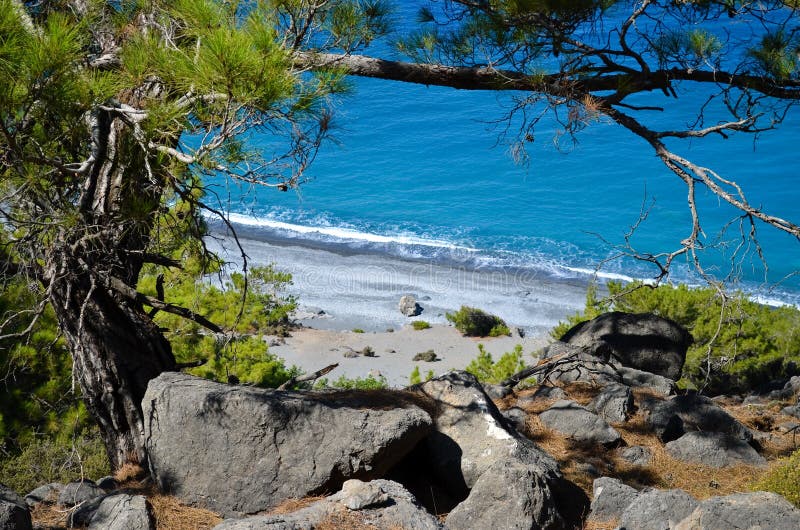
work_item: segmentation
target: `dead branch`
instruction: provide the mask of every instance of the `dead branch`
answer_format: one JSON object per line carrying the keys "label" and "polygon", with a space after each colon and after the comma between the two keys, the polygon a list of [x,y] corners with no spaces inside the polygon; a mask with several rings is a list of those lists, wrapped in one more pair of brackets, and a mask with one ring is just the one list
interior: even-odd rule
{"label": "dead branch", "polygon": [[338,367],[338,363],[335,363],[310,374],[294,376],[279,386],[276,390],[286,390],[290,388],[294,385],[301,382],[314,381]]}

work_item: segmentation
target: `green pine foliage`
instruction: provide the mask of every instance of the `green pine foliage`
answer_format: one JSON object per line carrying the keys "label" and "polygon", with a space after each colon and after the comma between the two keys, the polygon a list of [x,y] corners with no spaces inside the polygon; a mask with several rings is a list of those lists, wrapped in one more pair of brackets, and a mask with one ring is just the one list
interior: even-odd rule
{"label": "green pine foliage", "polygon": [[609,282],[607,299],[598,299],[596,287],[589,288],[585,312],[570,316],[568,321],[558,325],[552,332],[553,338],[559,338],[576,323],[596,317],[602,312],[614,310],[633,313],[652,313],[671,319],[687,328],[696,341],[688,350],[681,385],[693,388],[704,388],[711,393],[744,392],[793,373],[800,362],[800,310],[793,307],[769,307],[749,300],[741,293],[733,293],[724,301],[715,289],[664,285],[654,288],[637,283],[629,284]]}
{"label": "green pine foliage", "polygon": [[483,337],[487,336],[496,337],[510,335],[510,330],[503,320],[480,309],[467,306],[462,306],[456,313],[446,313],[446,319],[452,323],[464,336],[474,336]]}
{"label": "green pine foliage", "polygon": [[413,328],[414,329],[419,331],[427,329],[428,329],[432,326],[427,321],[421,320],[416,320],[418,321],[413,321],[411,324]]}
{"label": "green pine foliage", "polygon": [[479,352],[476,358],[471,361],[466,368],[466,371],[474,375],[479,381],[487,383],[498,383],[520,371],[526,367],[523,357],[522,345],[516,345],[513,351],[504,353],[495,363],[491,354],[487,352],[482,344],[478,344]]}
{"label": "green pine foliage", "polygon": [[411,373],[409,377],[409,385],[413,385],[420,384],[422,381],[420,370],[418,365],[415,366]]}

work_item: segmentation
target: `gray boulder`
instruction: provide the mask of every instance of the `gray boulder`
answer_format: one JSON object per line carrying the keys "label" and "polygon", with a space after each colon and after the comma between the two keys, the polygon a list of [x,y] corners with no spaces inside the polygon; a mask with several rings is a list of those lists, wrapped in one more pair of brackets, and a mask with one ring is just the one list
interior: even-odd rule
{"label": "gray boulder", "polygon": [[664,401],[654,399],[641,401],[640,407],[646,411],[647,423],[661,438],[665,442],[675,440],[687,432],[695,431],[710,432],[719,432],[728,434],[745,442],[756,445],[752,431],[729,414],[709,398],[696,394],[687,394],[673,397]]}
{"label": "gray boulder", "polygon": [[665,396],[669,396],[675,394],[677,389],[675,381],[666,377],[633,368],[615,364],[615,366],[622,379],[622,383],[633,388],[647,388]]}
{"label": "gray boulder", "polygon": [[634,407],[634,401],[633,394],[630,387],[615,383],[604,386],[601,391],[594,398],[587,408],[608,422],[617,423],[625,422],[629,416],[633,413]]}
{"label": "gray boulder", "polygon": [[561,400],[556,402],[547,410],[539,414],[540,420],[546,427],[557,431],[581,443],[598,444],[606,446],[613,446],[619,444],[622,439],[620,434],[604,420],[573,401],[567,400]]}
{"label": "gray boulder", "polygon": [[800,404],[797,405],[789,406],[783,408],[781,411],[784,414],[798,418],[800,418]]}
{"label": "gray boulder", "polygon": [[24,499],[14,491],[0,483],[0,529],[5,530],[31,530],[32,526],[30,511]]}
{"label": "gray boulder", "polygon": [[410,295],[405,295],[400,298],[399,305],[399,309],[401,313],[407,317],[412,317],[420,315],[422,312],[423,308],[419,305],[414,297]]}
{"label": "gray boulder", "polygon": [[432,421],[429,414],[414,404],[407,393],[356,391],[326,393],[281,391],[225,385],[179,373],[165,373],[150,382],[144,399],[145,437],[151,472],[158,486],[184,500],[225,514],[258,512],[276,505],[284,500],[338,489],[347,478],[371,478],[383,475],[430,432]]}
{"label": "gray boulder", "polygon": [[625,510],[636,498],[640,494],[637,490],[625,484],[617,479],[609,477],[601,477],[593,481],[593,499],[591,505],[590,519],[597,521],[610,521],[619,519]]}
{"label": "gray boulder", "polygon": [[669,530],[693,512],[698,505],[698,501],[683,490],[660,490],[654,489],[640,493],[632,503],[623,511],[619,521],[619,527],[628,530]]}
{"label": "gray boulder", "polygon": [[[434,432],[426,440],[426,450],[430,456],[428,464],[439,482],[452,488],[453,493],[467,495],[463,509],[455,508],[459,514],[489,501],[482,497],[490,484],[501,480],[508,475],[536,477],[527,487],[535,487],[538,491],[525,490],[526,498],[537,499],[537,503],[528,507],[530,517],[536,527],[546,529],[572,527],[588,505],[588,499],[578,487],[564,479],[555,460],[540,449],[531,441],[510,428],[474,376],[465,372],[452,372],[421,384],[417,390],[435,403]],[[497,490],[491,494],[504,496],[503,491]],[[452,524],[463,519],[456,515]]]}
{"label": "gray boulder", "polygon": [[576,325],[561,337],[561,341],[575,346],[588,348],[592,354],[605,359],[614,357],[623,365],[659,375],[675,380],[680,378],[687,350],[693,341],[688,331],[671,320],[648,313],[637,314],[617,312],[609,312],[601,315],[589,321]]}
{"label": "gray boulder", "polygon": [[490,398],[494,400],[498,400],[504,398],[512,393],[512,389],[507,386],[496,384],[484,384],[483,386],[485,391]]}
{"label": "gray boulder", "polygon": [[666,444],[666,450],[673,457],[680,460],[700,463],[714,467],[724,467],[742,464],[761,466],[766,465],[767,461],[748,444],[739,439],[727,434],[719,432],[694,432],[687,433],[678,439]]}
{"label": "gray boulder", "polygon": [[92,518],[88,528],[92,530],[150,530],[155,529],[155,522],[151,507],[143,495],[135,495],[120,494],[105,497]]}
{"label": "gray boulder", "polygon": [[513,407],[501,412],[502,416],[512,425],[519,431],[524,432],[527,424],[528,414],[523,410],[517,407]]}
{"label": "gray boulder", "polygon": [[764,492],[741,493],[720,497],[712,497],[702,502],[690,515],[675,526],[675,530],[797,530],[800,526],[800,511],[780,495]]}
{"label": "gray boulder", "polygon": [[[468,498],[453,509],[447,517],[445,523],[448,530],[470,530],[482,528],[488,529],[493,528],[506,530],[542,528],[541,521],[558,521],[560,517],[556,506],[549,494],[549,486],[545,478],[532,467],[519,461],[504,462],[498,460],[482,474],[474,485]],[[555,524],[551,523],[552,527],[559,527]]]}
{"label": "gray boulder", "polygon": [[89,525],[92,519],[105,498],[110,495],[105,494],[100,496],[89,499],[76,506],[68,512],[67,519],[67,526],[70,528],[81,527],[85,527]]}
{"label": "gray boulder", "polygon": [[228,519],[216,526],[213,530],[313,530],[326,520],[330,523],[329,528],[339,527],[346,528],[355,517],[362,525],[370,525],[382,529],[401,528],[405,530],[442,530],[443,526],[430,514],[423,509],[403,486],[395,482],[381,479],[366,483],[353,479],[345,482],[342,490],[338,493],[300,510],[288,514],[257,516],[239,519]]}
{"label": "gray boulder", "polygon": [[619,457],[630,464],[640,466],[648,466],[652,461],[653,455],[651,450],[647,447],[641,446],[632,446],[618,449]]}
{"label": "gray boulder", "polygon": [[63,506],[69,507],[84,503],[98,497],[105,495],[105,491],[97,486],[92,480],[83,480],[69,483],[65,485],[59,494],[57,504]]}
{"label": "gray boulder", "polygon": [[42,503],[47,503],[52,504],[56,503],[59,496],[65,485],[58,483],[50,483],[37,487],[25,496],[25,501],[29,507],[33,507],[37,504]]}

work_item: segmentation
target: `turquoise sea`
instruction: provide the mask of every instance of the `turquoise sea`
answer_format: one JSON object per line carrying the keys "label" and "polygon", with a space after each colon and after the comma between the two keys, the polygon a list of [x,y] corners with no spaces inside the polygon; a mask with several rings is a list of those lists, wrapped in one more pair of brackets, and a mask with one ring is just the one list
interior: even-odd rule
{"label": "turquoise sea", "polygon": [[[349,253],[367,253],[461,265],[474,269],[528,270],[557,279],[587,281],[599,266],[599,278],[650,278],[657,272],[651,267],[631,259],[612,259],[630,226],[636,222],[644,203],[653,203],[648,219],[631,239],[640,250],[653,253],[674,250],[691,229],[684,184],[660,162],[643,140],[609,122],[594,122],[577,136],[577,144],[559,134],[559,125],[550,115],[537,126],[534,143],[528,144],[530,164],[518,165],[512,160],[501,120],[510,109],[512,94],[464,91],[366,79],[353,79],[353,93],[337,102],[335,140],[324,145],[307,173],[308,180],[298,192],[281,193],[271,189],[252,189],[220,184],[216,190],[233,213],[232,220],[247,227],[248,237],[330,248]],[[800,223],[800,109],[794,108],[779,129],[762,133],[671,144],[676,152],[741,184],[752,202],[775,214]],[[740,240],[735,226],[721,239],[722,250],[705,252],[704,264],[721,279],[734,266],[741,280],[738,285],[764,300],[800,304],[800,242],[771,228],[759,225],[758,237],[769,266],[766,270],[753,249],[731,263],[731,253]],[[651,112],[645,118],[649,124],[685,124],[695,119],[691,112],[709,96],[704,88],[681,86],[677,100],[653,93],[646,101],[666,107],[663,113]],[[738,214],[706,193],[699,204],[707,243],[716,242],[720,229]],[[674,269],[671,281],[702,283],[684,262]],[[403,2],[395,18],[400,29],[413,21],[414,2]],[[381,42],[371,52],[383,56],[393,53]],[[269,146],[269,138],[254,138],[254,142]]]}

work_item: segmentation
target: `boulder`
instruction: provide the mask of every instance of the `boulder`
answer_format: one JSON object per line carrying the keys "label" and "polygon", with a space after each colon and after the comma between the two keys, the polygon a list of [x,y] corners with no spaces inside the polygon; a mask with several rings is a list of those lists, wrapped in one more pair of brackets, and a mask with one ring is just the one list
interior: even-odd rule
{"label": "boulder", "polygon": [[87,479],[80,481],[71,482],[65,485],[59,494],[57,504],[63,506],[69,507],[84,503],[100,496],[105,495],[106,492],[92,481]]}
{"label": "boulder", "polygon": [[651,449],[643,446],[632,446],[630,447],[625,447],[618,450],[619,457],[630,464],[640,466],[647,466],[652,462],[653,456]]}
{"label": "boulder", "polygon": [[[531,506],[529,515],[535,527],[544,529],[573,527],[588,507],[588,500],[580,488],[564,479],[555,460],[529,440],[510,428],[474,376],[466,372],[452,372],[421,384],[417,390],[435,403],[434,431],[426,440],[425,447],[429,457],[428,465],[440,483],[449,485],[455,496],[466,495],[464,510],[453,508],[461,513],[487,502],[482,496],[489,484],[509,475],[532,477],[529,486],[537,488],[537,493],[527,488],[524,494],[530,498],[538,499],[537,504]],[[500,491],[494,491],[491,495],[505,495]],[[491,473],[484,479],[484,473]]]}
{"label": "boulder", "polygon": [[625,484],[617,479],[609,477],[602,477],[593,481],[593,499],[591,505],[590,519],[597,521],[610,521],[619,519],[627,507],[635,500],[639,493],[637,490]]}
{"label": "boulder", "polygon": [[400,298],[399,305],[399,309],[401,313],[407,317],[412,317],[417,316],[421,314],[423,310],[414,297],[410,295],[405,295]]}
{"label": "boulder", "polygon": [[105,491],[111,491],[117,489],[118,485],[116,480],[111,476],[104,476],[96,481],[96,485]]}
{"label": "boulder", "polygon": [[761,466],[766,465],[767,461],[748,444],[739,439],[727,434],[719,432],[700,432],[694,431],[686,434],[676,440],[666,444],[666,451],[675,458],[684,461],[695,462],[714,467],[724,467],[742,464]]}
{"label": "boulder", "polygon": [[279,391],[221,384],[180,373],[164,373],[150,382],[143,403],[146,442],[151,473],[159,487],[190,503],[201,505],[224,514],[252,513],[268,509],[287,499],[339,489],[346,479],[380,477],[430,432],[432,420],[429,414],[414,403],[422,401],[404,392],[347,391],[327,393]]}
{"label": "boulder", "polygon": [[65,485],[58,483],[50,483],[37,487],[25,496],[25,501],[29,507],[33,507],[37,504],[42,503],[55,504]]}
{"label": "boulder", "polygon": [[295,512],[278,515],[267,515],[225,520],[212,530],[313,530],[328,521],[326,528],[349,528],[355,518],[365,527],[370,526],[382,529],[401,528],[405,530],[443,530],[442,526],[432,515],[421,508],[414,497],[400,484],[387,480],[379,479],[367,483],[354,479],[345,482],[342,491]]}
{"label": "boulder", "polygon": [[524,410],[517,407],[512,407],[512,408],[502,411],[502,415],[516,430],[524,432],[527,424],[528,414]]}
{"label": "boulder", "polygon": [[28,506],[23,498],[11,489],[1,484],[0,485],[0,529],[5,530],[31,530],[32,526],[31,516]]}
{"label": "boulder", "polygon": [[618,526],[627,530],[665,530],[673,528],[676,524],[684,519],[694,511],[698,505],[698,501],[683,490],[662,490],[654,489],[640,493],[632,503],[625,509],[620,517]]}
{"label": "boulder", "polygon": [[560,517],[556,506],[549,493],[549,487],[545,477],[531,466],[519,461],[504,462],[498,460],[482,474],[474,485],[468,498],[453,509],[447,517],[445,523],[448,530],[499,529],[527,529],[547,527],[554,527],[558,528],[558,524],[542,525],[541,521],[557,521]]}
{"label": "boulder", "polygon": [[667,396],[674,395],[677,389],[675,381],[666,377],[637,369],[620,365],[616,363],[612,363],[617,369],[623,384],[633,388],[645,388],[650,389],[662,395]]}
{"label": "boulder", "polygon": [[800,418],[800,404],[796,405],[795,405],[784,407],[781,411],[781,413],[798,418]]}
{"label": "boulder", "polygon": [[483,387],[489,397],[493,400],[498,400],[503,398],[511,394],[512,390],[507,386],[496,384],[484,384]]}
{"label": "boulder", "polygon": [[655,399],[643,400],[639,406],[646,411],[647,423],[661,438],[665,442],[675,440],[687,432],[696,431],[725,433],[757,447],[752,431],[729,414],[709,398],[693,393],[677,396],[663,401]]}
{"label": "boulder", "polygon": [[552,383],[557,382],[563,383],[582,382],[602,386],[612,383],[619,383],[623,380],[617,369],[608,362],[603,359],[585,351],[585,348],[561,342],[556,342],[549,345],[542,350],[542,359],[548,359],[557,357],[561,358],[550,374],[545,376],[540,376],[540,383],[548,382]]}
{"label": "boulder", "polygon": [[703,501],[690,515],[675,526],[673,530],[749,530],[753,529],[774,530],[795,530],[800,528],[800,511],[784,498],[774,493],[761,492],[741,493],[720,497],[713,497]]}
{"label": "boulder", "polygon": [[567,400],[561,400],[556,402],[547,410],[539,414],[539,418],[546,427],[557,431],[581,443],[596,444],[607,446],[614,446],[620,443],[622,439],[620,434],[604,420],[573,401]]}
{"label": "boulder", "polygon": [[693,341],[688,331],[671,320],[648,313],[637,314],[617,312],[609,312],[575,326],[561,337],[561,341],[575,346],[588,348],[591,353],[605,359],[616,358],[622,365],[660,375],[676,381],[680,378],[687,350]]}
{"label": "boulder", "polygon": [[110,495],[104,494],[85,501],[68,511],[67,522],[67,526],[70,528],[80,528],[88,526],[105,498]]}
{"label": "boulder", "polygon": [[94,514],[89,525],[88,530],[155,530],[155,522],[151,507],[143,495],[135,495],[119,494],[105,497]]}
{"label": "boulder", "polygon": [[608,422],[617,423],[625,422],[629,416],[633,413],[634,407],[634,399],[630,387],[616,383],[612,383],[605,386],[594,398],[587,408]]}

